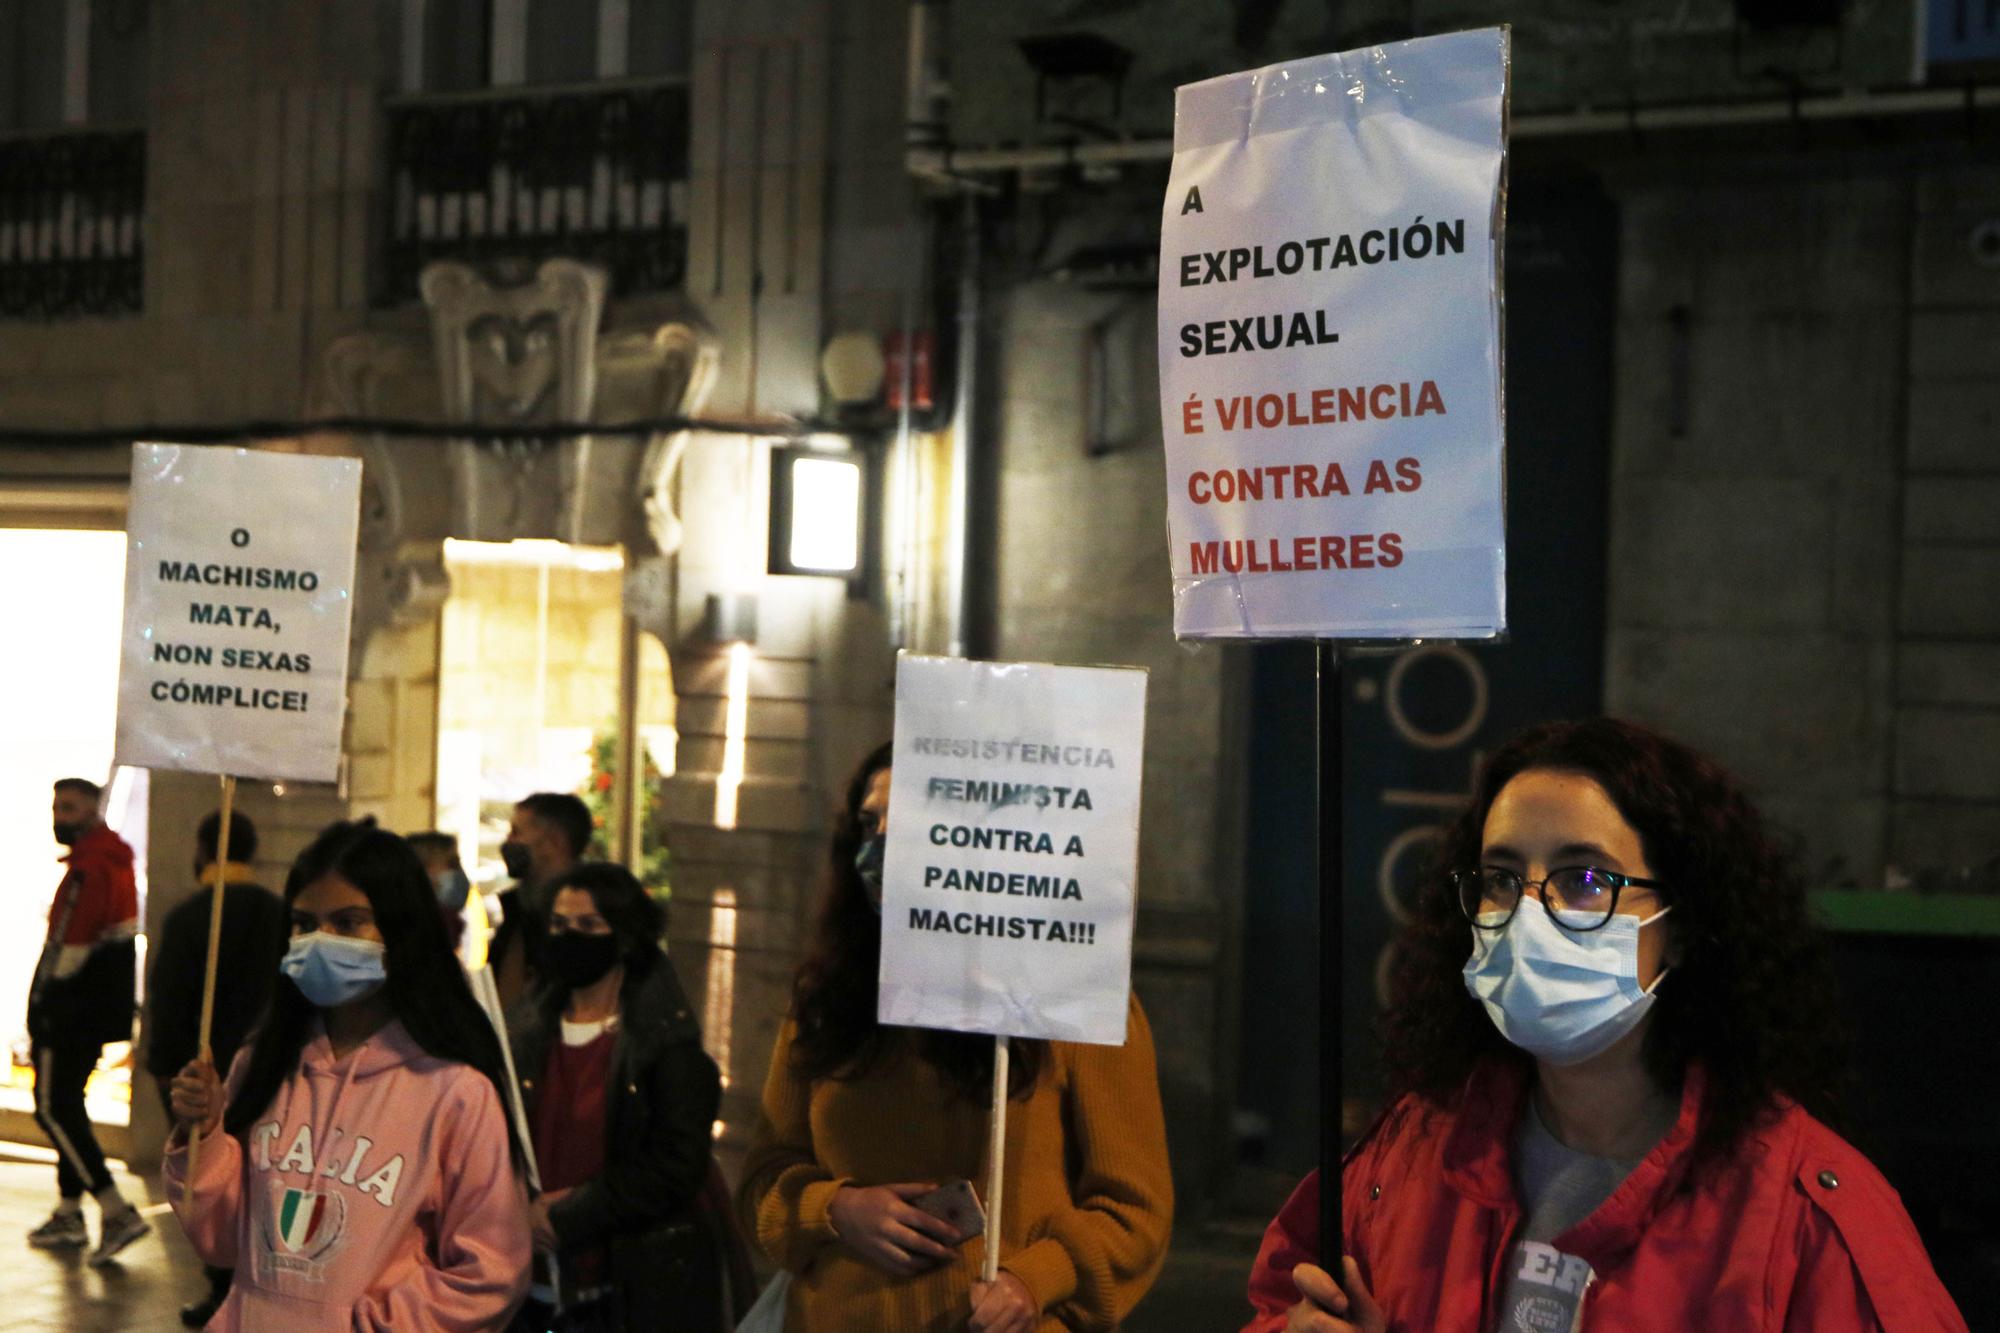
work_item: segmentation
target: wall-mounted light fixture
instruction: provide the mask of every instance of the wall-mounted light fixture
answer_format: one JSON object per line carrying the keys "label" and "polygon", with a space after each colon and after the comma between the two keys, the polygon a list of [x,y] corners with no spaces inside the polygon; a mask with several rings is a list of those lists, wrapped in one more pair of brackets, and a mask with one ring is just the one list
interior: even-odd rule
{"label": "wall-mounted light fixture", "polygon": [[[1064,124],[1108,138],[1119,138],[1115,127],[1121,116],[1123,84],[1134,60],[1133,51],[1095,32],[1061,32],[1025,36],[1016,40],[1019,49],[1036,74],[1036,119]],[[1074,104],[1052,112],[1050,105],[1050,91],[1061,90],[1069,104],[1077,101],[1077,93],[1086,89],[1109,94],[1108,117],[1078,115]]]}
{"label": "wall-mounted light fixture", "polygon": [[709,593],[705,600],[700,636],[712,644],[725,647],[737,643],[756,644],[758,632],[758,599],[754,593],[744,592]]}
{"label": "wall-mounted light fixture", "polygon": [[802,446],[774,445],[771,452],[770,536],[767,567],[769,574],[826,576],[858,581],[863,574],[867,528],[864,520],[869,492],[866,456],[857,451],[837,451]]}

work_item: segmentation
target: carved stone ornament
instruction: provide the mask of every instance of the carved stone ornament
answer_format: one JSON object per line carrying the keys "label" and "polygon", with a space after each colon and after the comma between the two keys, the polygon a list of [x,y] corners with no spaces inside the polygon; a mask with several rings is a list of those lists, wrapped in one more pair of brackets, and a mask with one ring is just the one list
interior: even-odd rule
{"label": "carved stone ornament", "polygon": [[[530,283],[497,287],[468,265],[445,260],[425,267],[418,286],[429,311],[445,419],[504,430],[510,425],[590,419],[595,397],[594,353],[608,282],[602,269],[573,260],[555,259],[541,263]],[[511,441],[499,439],[467,440],[451,446],[458,511],[455,527],[474,540],[503,540],[525,527],[572,543],[583,540],[582,502],[593,443],[587,436],[550,446],[538,441]]]}
{"label": "carved stone ornament", "polygon": [[[717,356],[714,336],[690,319],[598,332],[606,297],[602,271],[571,259],[543,262],[529,284],[500,287],[461,263],[433,263],[419,279],[429,312],[430,337],[416,331],[370,330],[342,336],[327,348],[310,412],[482,425],[476,441],[352,437],[364,467],[356,641],[382,622],[432,614],[445,592],[440,542],[445,537],[495,541],[532,537],[626,547],[630,568],[677,553],[683,536],[673,497],[676,475],[690,438],[686,431],[649,436],[587,436],[558,442],[507,440],[506,426],[553,421],[626,421],[697,414],[714,380]],[[638,616],[647,629],[665,631],[665,612]]]}

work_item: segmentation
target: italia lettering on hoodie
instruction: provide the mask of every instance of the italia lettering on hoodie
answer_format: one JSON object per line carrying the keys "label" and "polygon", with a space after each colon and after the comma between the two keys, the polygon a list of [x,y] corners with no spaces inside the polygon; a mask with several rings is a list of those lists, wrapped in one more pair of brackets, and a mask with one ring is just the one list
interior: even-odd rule
{"label": "italia lettering on hoodie", "polygon": [[406,1157],[399,1153],[365,1176],[361,1175],[374,1143],[365,1135],[344,1136],[336,1126],[323,1165],[315,1158],[312,1125],[300,1122],[281,1156],[273,1160],[273,1145],[280,1139],[280,1123],[274,1119],[258,1124],[250,1134],[250,1151],[255,1171],[295,1174],[303,1178],[283,1187],[257,1260],[276,1270],[312,1275],[322,1254],[333,1247],[345,1233],[347,1193],[334,1190],[320,1178],[353,1188],[356,1195],[373,1197],[378,1207],[393,1208]]}
{"label": "italia lettering on hoodie", "polygon": [[337,1179],[344,1185],[357,1186],[361,1194],[374,1193],[381,1206],[393,1208],[395,1189],[403,1171],[404,1157],[399,1154],[357,1184],[357,1177],[373,1143],[368,1137],[353,1136],[344,1159],[337,1152],[330,1152],[323,1167],[316,1171],[311,1125],[301,1123],[283,1155],[273,1167],[271,1145],[278,1139],[280,1127],[276,1120],[269,1120],[257,1126],[250,1137],[258,1170],[298,1171],[310,1178],[316,1174]]}
{"label": "italia lettering on hoodie", "polygon": [[[238,1270],[230,1297],[209,1328],[222,1332],[284,1326],[289,1332],[419,1328],[466,1332],[500,1327],[525,1291],[531,1248],[522,1189],[514,1170],[504,1114],[491,1082],[469,1066],[428,1055],[394,1022],[338,1061],[322,1033],[306,1044],[296,1071],[240,1138],[222,1133],[204,1144],[197,1178],[187,1180],[185,1148],[168,1153],[165,1172],[168,1196],[202,1259]],[[245,1052],[230,1075],[232,1093],[248,1064]]]}

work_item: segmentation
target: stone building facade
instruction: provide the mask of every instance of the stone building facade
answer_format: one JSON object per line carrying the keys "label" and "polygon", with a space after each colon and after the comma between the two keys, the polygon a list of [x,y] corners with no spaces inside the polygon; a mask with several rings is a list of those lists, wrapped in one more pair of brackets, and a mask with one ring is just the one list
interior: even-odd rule
{"label": "stone building facade", "polygon": [[[590,401],[546,402],[536,380],[518,418],[704,415],[769,431],[608,437],[545,458],[534,492],[585,498],[467,527],[465,494],[492,479],[447,441],[317,435],[302,446],[362,453],[372,473],[345,787],[244,795],[267,832],[268,882],[315,827],[349,810],[415,829],[434,814],[442,538],[519,536],[623,545],[630,634],[656,638],[671,663],[679,755],[659,812],[673,859],[672,950],[730,1073],[724,1144],[745,1132],[818,884],[829,812],[852,762],[888,733],[896,648],[1149,667],[1151,695],[1135,982],[1158,1030],[1178,1179],[1196,1210],[1234,1188],[1242,1088],[1276,1055],[1245,1036],[1315,1006],[1310,984],[1247,942],[1264,872],[1245,846],[1258,807],[1308,777],[1258,767],[1272,712],[1252,704],[1268,650],[1175,644],[1167,597],[1150,292],[1162,165],[1055,165],[912,179],[905,73],[913,11],[935,26],[917,111],[962,145],[1067,145],[1168,134],[1173,83],[1260,61],[1399,35],[1411,12],[1430,31],[1512,18],[1517,30],[1516,181],[1587,180],[1606,213],[1604,417],[1572,441],[1603,468],[1603,492],[1559,513],[1516,490],[1516,521],[1600,571],[1574,616],[1596,626],[1570,703],[1635,714],[1709,747],[1751,779],[1830,888],[1950,876],[2000,851],[2000,181],[1990,161],[1993,104],[1854,107],[1811,121],[1767,66],[1816,89],[1908,82],[1917,71],[1912,5],[1852,6],[1844,29],[1749,30],[1729,5],[1492,5],[916,4],[884,0],[705,0],[680,6],[685,38],[650,85],[685,89],[685,172],[659,206],[685,224],[679,280],[595,297]],[[396,284],[398,111],[539,95],[507,33],[539,32],[546,5],[493,0],[470,38],[442,23],[467,5],[159,0],[147,7],[143,294],[129,314],[0,320],[0,426],[66,428],[278,421],[331,412],[449,422],[506,406],[452,372],[436,309]],[[831,416],[817,361],[835,332],[932,335],[939,403],[904,432],[891,412],[857,429],[902,509],[869,585],[764,573],[771,437]],[[0,443],[0,522],[120,521],[123,446]],[[729,654],[707,618],[711,595],[757,601],[734,826],[718,827],[714,792],[729,763]],[[1085,29],[1110,37],[1132,57],[1117,78],[1037,80],[1015,39]],[[151,839],[160,865],[183,865],[209,780],[159,775]],[[654,7],[598,0],[598,84],[634,86],[614,33],[653,32]],[[1736,121],[1690,115],[1657,129],[1592,108],[1674,98],[1758,105]],[[1424,752],[1460,775],[1500,724],[1495,717]],[[1379,708],[1391,661],[1357,662],[1353,709]],[[132,1152],[143,1157],[149,1102],[135,1111]],[[149,923],[183,890],[159,879]],[[1355,911],[1382,913],[1357,876]],[[452,262],[449,237],[416,256]],[[525,353],[500,357],[521,387]]]}

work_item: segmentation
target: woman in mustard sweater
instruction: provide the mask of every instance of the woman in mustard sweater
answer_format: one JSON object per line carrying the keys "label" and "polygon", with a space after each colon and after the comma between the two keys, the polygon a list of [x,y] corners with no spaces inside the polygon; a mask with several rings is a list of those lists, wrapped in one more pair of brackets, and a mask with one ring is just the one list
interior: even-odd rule
{"label": "woman in mustard sweater", "polygon": [[851,781],[833,836],[830,886],[807,958],[796,974],[791,1013],[777,1040],[738,1195],[747,1224],[769,1257],[793,1275],[785,1327],[791,1333],[889,1329],[902,1333],[1043,1333],[1115,1329],[1149,1288],[1163,1263],[1172,1221],[1172,1189],[1150,1028],[1135,998],[1124,1047],[1018,1040],[1012,1044],[999,1278],[991,1285],[978,1281],[989,1236],[963,1239],[951,1225],[910,1203],[945,1181],[986,1179],[992,1041],[980,1035],[878,1026],[875,1020],[880,939],[882,840],[887,826],[891,749],[885,744],[869,755]]}

